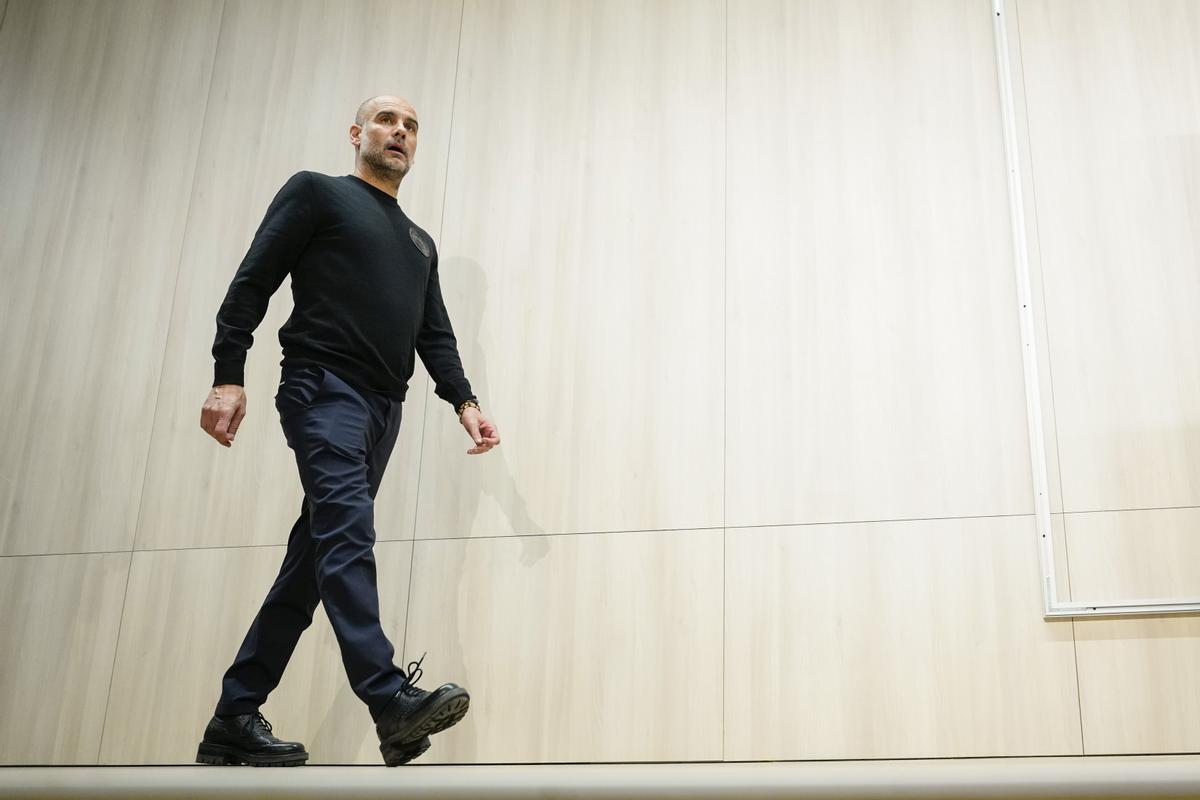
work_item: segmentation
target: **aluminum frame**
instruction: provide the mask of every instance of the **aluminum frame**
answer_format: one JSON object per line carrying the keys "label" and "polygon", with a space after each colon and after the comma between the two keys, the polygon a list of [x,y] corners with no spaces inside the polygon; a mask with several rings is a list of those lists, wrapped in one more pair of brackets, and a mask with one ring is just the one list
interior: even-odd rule
{"label": "aluminum frame", "polygon": [[1045,446],[1041,408],[1037,345],[1030,280],[1021,174],[1012,79],[1007,36],[1005,0],[992,0],[992,17],[1003,123],[1013,241],[1015,278],[1017,285],[1029,435],[1035,498],[1035,515],[1041,563],[1045,618],[1097,617],[1191,613],[1200,612],[1200,598],[1152,598],[1123,600],[1059,601],[1057,589],[1054,546],[1049,504]]}

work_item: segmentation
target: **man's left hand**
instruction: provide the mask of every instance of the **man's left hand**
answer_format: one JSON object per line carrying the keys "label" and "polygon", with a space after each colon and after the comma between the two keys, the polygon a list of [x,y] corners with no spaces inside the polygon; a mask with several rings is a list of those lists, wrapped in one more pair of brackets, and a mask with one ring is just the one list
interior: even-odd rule
{"label": "man's left hand", "polygon": [[485,453],[500,443],[499,435],[495,426],[481,414],[479,410],[472,407],[467,407],[459,419],[461,423],[476,446],[468,450],[468,454],[475,455]]}

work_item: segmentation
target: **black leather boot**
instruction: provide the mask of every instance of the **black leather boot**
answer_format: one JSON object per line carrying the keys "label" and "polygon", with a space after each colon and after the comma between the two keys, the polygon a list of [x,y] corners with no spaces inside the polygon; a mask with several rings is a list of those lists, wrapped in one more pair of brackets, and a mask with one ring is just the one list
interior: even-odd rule
{"label": "black leather boot", "polygon": [[[410,752],[429,736],[445,730],[457,723],[466,715],[469,705],[469,694],[464,688],[449,682],[430,692],[418,688],[414,685],[421,676],[420,661],[410,664],[402,687],[383,710],[376,723],[381,752],[387,765],[394,766],[405,762],[397,759]],[[404,760],[411,760],[425,750],[421,749]]]}
{"label": "black leather boot", "polygon": [[428,736],[424,736],[418,741],[406,744],[395,743],[388,745],[381,744],[380,749],[386,766],[393,767],[407,763],[420,756],[430,748],[431,742]]}
{"label": "black leather boot", "polygon": [[197,763],[214,765],[295,766],[303,765],[309,756],[302,743],[281,741],[271,733],[271,726],[260,713],[224,717],[216,716],[208,723],[196,757]]}

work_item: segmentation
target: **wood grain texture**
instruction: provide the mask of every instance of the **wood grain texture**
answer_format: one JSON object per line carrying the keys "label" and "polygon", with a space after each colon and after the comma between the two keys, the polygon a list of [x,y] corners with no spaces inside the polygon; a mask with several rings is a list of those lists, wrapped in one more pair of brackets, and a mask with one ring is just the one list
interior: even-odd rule
{"label": "wood grain texture", "polygon": [[985,4],[942,0],[901,3],[869,1],[820,3],[740,2],[729,5],[727,525],[742,525],[1029,513],[1032,498],[1005,171],[990,21]]}
{"label": "wood grain texture", "polygon": [[425,440],[416,536],[426,537],[710,527],[722,524],[722,453],[723,5],[718,2],[470,2],[466,4],[443,246],[443,282],[472,385],[500,427],[504,444],[485,458],[466,458],[467,443],[452,416],[430,417]]}
{"label": "wood grain texture", "polygon": [[0,400],[7,421],[0,434],[0,553],[21,554],[128,549],[133,539],[188,201],[187,189],[195,165],[221,7],[221,2],[128,2],[11,2],[0,37],[0,179],[0,277],[5,287],[0,300]]}
{"label": "wood grain texture", "polygon": [[430,651],[424,668],[431,685],[443,681],[461,682],[472,694],[471,711],[461,724],[438,736],[425,761],[447,763],[514,762],[708,760],[721,758],[721,582],[722,534],[718,530],[688,532],[508,537],[416,542],[407,646],[411,653]]}
{"label": "wood grain texture", "polygon": [[1065,511],[1091,511],[1200,505],[1200,360],[1193,344],[1200,336],[1200,320],[1193,311],[1200,296],[1200,76],[1200,9],[1192,2],[1102,0],[1096,3],[1019,1],[1018,5],[1030,152],[1036,200]]}
{"label": "wood grain texture", "polygon": [[1164,509],[1139,511],[1071,514],[1066,517],[1066,540],[1072,583],[1079,601],[1110,601],[1176,597],[1200,597],[1200,509]]}
{"label": "wood grain texture", "polygon": [[6,613],[0,632],[0,725],[0,764],[96,764],[129,564],[129,554],[96,554],[0,558],[0,606]]}
{"label": "wood grain texture", "polygon": [[[1200,745],[1200,619],[1193,616],[1076,620],[1075,627],[1085,749],[1086,754],[1125,753],[1196,752]],[[1082,601],[1107,601],[1200,596],[1200,538],[1196,534],[1200,519],[1198,508],[1067,515],[1070,573],[1076,597]]]}
{"label": "wood grain texture", "polygon": [[1098,619],[1076,620],[1075,629],[1084,743],[1087,755],[1114,753],[1195,753],[1200,747],[1200,640],[1200,620],[1195,617],[1152,617],[1132,619]]}
{"label": "wood grain texture", "polygon": [[[99,763],[193,763],[197,747],[220,693],[221,681],[277,572],[285,550],[282,546],[137,552],[134,556]],[[349,688],[335,639],[322,610],[297,647],[280,685],[262,709],[280,737],[305,742],[315,763],[382,763],[369,712]],[[389,542],[376,546],[382,623],[398,652],[403,639],[411,550],[411,543]]]}
{"label": "wood grain texture", "polygon": [[1033,517],[729,530],[726,546],[725,629],[725,759],[943,758],[1040,754],[1081,755],[1071,623],[1042,621]]}
{"label": "wood grain texture", "polygon": [[[280,350],[275,334],[292,310],[288,281],[276,294],[247,360],[246,387],[250,411],[232,450],[224,450],[198,428],[199,410],[212,380],[211,349],[218,309],[234,273],[272,197],[291,174],[303,169],[338,175],[352,172],[354,152],[347,135],[359,102],[376,94],[393,92],[408,96],[423,121],[413,169],[402,185],[399,201],[411,218],[437,238],[439,232],[460,11],[454,2],[228,2],[189,216],[177,297],[165,359],[138,548],[279,543],[285,541],[302,493],[292,453],[287,449],[272,402],[278,381]],[[411,538],[427,377],[418,365],[405,406],[401,433],[379,494],[376,521],[379,540]],[[406,31],[402,47],[396,32]]]}

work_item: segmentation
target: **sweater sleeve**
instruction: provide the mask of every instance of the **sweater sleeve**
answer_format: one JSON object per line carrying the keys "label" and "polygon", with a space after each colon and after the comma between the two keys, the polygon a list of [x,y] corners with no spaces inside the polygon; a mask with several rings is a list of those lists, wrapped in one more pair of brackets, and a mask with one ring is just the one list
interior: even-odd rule
{"label": "sweater sleeve", "polygon": [[306,172],[300,172],[291,177],[272,201],[232,281],[216,318],[216,335],[212,351],[215,362],[214,385],[244,383],[244,368],[247,352],[253,342],[253,332],[265,316],[270,298],[293,267],[311,238],[314,226],[311,192],[311,176]]}
{"label": "sweater sleeve", "polygon": [[466,400],[476,399],[466,378],[458,351],[456,341],[440,290],[437,255],[435,250],[428,280],[422,324],[417,336],[416,349],[427,371],[435,383],[435,393],[456,408]]}

